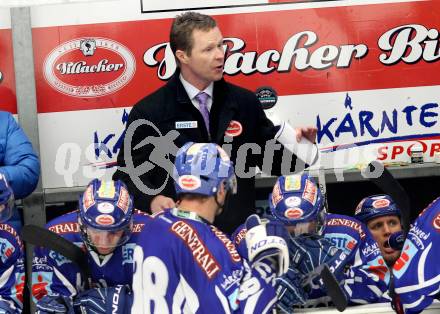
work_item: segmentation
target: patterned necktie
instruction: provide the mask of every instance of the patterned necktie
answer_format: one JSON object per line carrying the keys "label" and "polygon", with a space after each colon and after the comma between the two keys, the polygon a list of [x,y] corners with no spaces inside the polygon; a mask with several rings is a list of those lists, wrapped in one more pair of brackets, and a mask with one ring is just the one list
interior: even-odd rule
{"label": "patterned necktie", "polygon": [[209,96],[208,94],[204,92],[199,92],[195,97],[199,103],[199,109],[201,113],[205,123],[208,133],[209,137],[210,136],[209,119],[209,111],[207,105],[207,101]]}

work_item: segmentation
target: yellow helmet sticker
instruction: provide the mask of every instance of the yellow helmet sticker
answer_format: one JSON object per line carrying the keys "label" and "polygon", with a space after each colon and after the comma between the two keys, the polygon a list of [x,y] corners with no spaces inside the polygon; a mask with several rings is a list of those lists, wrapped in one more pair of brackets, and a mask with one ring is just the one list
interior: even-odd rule
{"label": "yellow helmet sticker", "polygon": [[106,198],[113,199],[115,196],[116,191],[114,181],[102,181],[101,185],[98,191],[98,196],[101,198]]}
{"label": "yellow helmet sticker", "polygon": [[301,189],[301,176],[297,175],[290,175],[285,177],[285,191],[297,191]]}

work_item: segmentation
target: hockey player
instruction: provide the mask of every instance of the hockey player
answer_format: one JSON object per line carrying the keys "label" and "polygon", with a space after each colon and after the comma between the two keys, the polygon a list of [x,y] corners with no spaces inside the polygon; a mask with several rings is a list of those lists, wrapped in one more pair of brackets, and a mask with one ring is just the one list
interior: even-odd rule
{"label": "hockey player", "polygon": [[433,201],[419,216],[411,227],[404,244],[400,258],[394,263],[393,272],[395,279],[395,291],[399,296],[404,309],[405,314],[413,314],[420,313],[432,303],[434,299],[438,299],[440,295],[440,269],[438,249],[440,246],[440,197]]}
{"label": "hockey player", "polygon": [[[288,236],[283,225],[271,223],[263,226],[256,215],[248,217],[247,223],[251,228],[248,236],[251,265],[242,260],[231,240],[221,231],[212,225],[215,217],[221,213],[229,193],[235,193],[236,183],[233,165],[225,151],[216,144],[208,143],[187,143],[177,153],[174,173],[175,187],[179,200],[176,207],[167,210],[144,229],[134,254],[136,272],[133,281],[133,303],[130,313],[169,313],[173,312],[198,313],[267,313],[275,303],[276,297],[273,285],[276,274],[274,270],[284,273],[287,269],[288,253],[285,240],[276,234]],[[88,294],[81,303],[82,312],[104,313],[102,309],[113,311],[127,306],[127,294],[121,295],[120,291],[99,289],[95,295]],[[124,300],[124,305],[109,303],[115,299]]]}
{"label": "hockey player", "polygon": [[[314,271],[318,267],[323,264],[327,264],[338,280],[342,284],[350,302],[359,304],[377,301],[381,295],[387,288],[386,281],[389,275],[377,245],[363,224],[350,217],[326,213],[324,197],[313,179],[306,174],[283,176],[279,177],[269,198],[270,213],[267,218],[280,221],[286,225],[291,236],[289,243],[290,261],[290,267],[288,273],[277,280],[278,305],[285,313],[291,313],[293,306],[315,306],[322,303],[328,303],[329,299],[318,280]],[[244,233],[236,232],[235,243],[240,245]]]}
{"label": "hockey player", "polygon": [[[95,179],[89,184],[79,200],[79,210],[60,216],[48,223],[46,227],[53,232],[69,240],[87,252],[91,276],[92,287],[103,287],[119,285],[127,285],[131,286],[133,274],[133,252],[137,237],[145,225],[150,219],[149,215],[133,210],[133,201],[124,183],[120,181],[102,181]],[[83,291],[86,278],[82,278],[79,267],[60,254],[42,247],[36,247],[34,252],[32,280],[32,293],[38,309],[40,313],[66,313],[72,310],[72,300],[78,293]]]}
{"label": "hockey player", "polygon": [[12,215],[14,207],[14,194],[5,177],[0,173],[0,259],[0,313],[10,314],[21,313],[23,308],[23,292],[25,281],[23,243],[15,230],[7,221]]}
{"label": "hockey player", "polygon": [[382,194],[380,195],[374,195],[362,199],[356,208],[354,217],[366,224],[371,233],[379,246],[383,257],[390,268],[391,268],[400,255],[400,250],[393,248],[390,244],[389,240],[391,235],[402,233],[402,227],[400,218],[401,214],[400,210],[391,197],[387,195]]}
{"label": "hockey player", "polygon": [[[397,205],[389,195],[379,194],[366,197],[360,201],[355,210],[355,217],[366,224],[369,230],[380,248],[381,253],[386,263],[390,270],[390,276],[394,264],[401,254],[400,246],[402,246],[403,239],[400,244],[395,242],[398,237],[403,237],[401,219],[401,212]],[[391,302],[393,308],[398,314],[402,313],[402,306],[400,301],[394,295],[394,291],[388,291],[381,296],[380,303]]]}

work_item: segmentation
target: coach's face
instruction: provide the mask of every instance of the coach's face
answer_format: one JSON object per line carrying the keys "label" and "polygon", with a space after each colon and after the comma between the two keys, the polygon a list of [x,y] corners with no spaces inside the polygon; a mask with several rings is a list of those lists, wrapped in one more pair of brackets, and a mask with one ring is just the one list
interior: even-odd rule
{"label": "coach's face", "polygon": [[395,215],[388,215],[375,218],[368,221],[367,226],[370,231],[378,244],[380,248],[383,257],[386,261],[387,265],[392,266],[399,257],[401,251],[392,249],[388,244],[388,240],[391,234],[402,230],[402,228],[399,217]]}
{"label": "coach's face", "polygon": [[195,29],[192,34],[193,47],[190,53],[185,52],[181,50],[176,50],[176,55],[180,62],[181,72],[185,79],[200,90],[204,89],[212,82],[220,80],[223,75],[224,58],[223,41],[223,37],[220,28],[216,27],[206,31]]}

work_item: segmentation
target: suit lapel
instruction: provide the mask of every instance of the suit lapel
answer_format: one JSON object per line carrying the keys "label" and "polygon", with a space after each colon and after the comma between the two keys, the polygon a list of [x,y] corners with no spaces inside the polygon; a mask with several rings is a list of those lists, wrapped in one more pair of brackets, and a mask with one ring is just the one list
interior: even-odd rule
{"label": "suit lapel", "polygon": [[179,73],[177,73],[172,77],[173,81],[169,80],[173,89],[176,93],[176,97],[175,108],[168,113],[168,115],[171,115],[173,120],[181,119],[183,116],[192,121],[196,120],[198,124],[198,127],[194,129],[180,130],[181,133],[191,134],[193,141],[197,141],[208,142],[209,140],[207,131],[205,127],[205,123],[202,116],[200,112],[192,103],[184,87],[181,82],[179,77]]}
{"label": "suit lapel", "polygon": [[[218,144],[222,144],[224,139],[224,134],[230,123],[238,111],[238,104],[233,94],[232,95],[226,82],[223,79],[214,83],[213,102],[210,114],[211,130],[215,132],[212,136],[212,141]],[[175,118],[175,113],[183,110],[193,112],[193,116],[197,118],[199,125],[204,124],[203,118],[197,109],[192,104],[179,78],[179,72],[176,72],[168,83],[171,89],[175,91],[177,101],[174,105],[178,107],[170,109],[167,114],[169,119]],[[206,130],[202,133],[207,137]]]}

